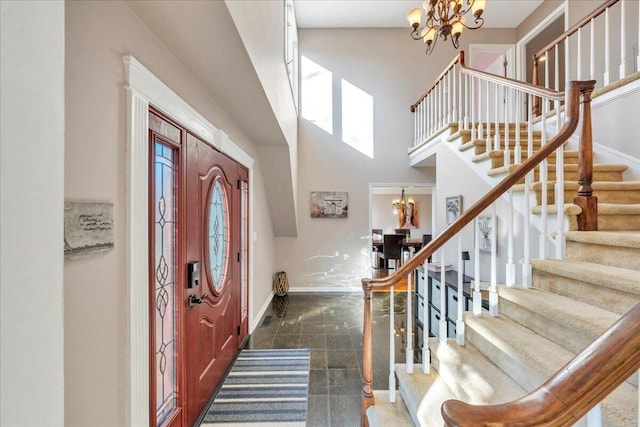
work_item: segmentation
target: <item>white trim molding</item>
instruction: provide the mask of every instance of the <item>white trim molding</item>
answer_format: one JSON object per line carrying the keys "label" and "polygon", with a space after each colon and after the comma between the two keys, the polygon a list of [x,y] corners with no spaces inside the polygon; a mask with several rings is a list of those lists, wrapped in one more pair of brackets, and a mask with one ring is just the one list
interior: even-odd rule
{"label": "white trim molding", "polygon": [[[188,104],[130,54],[123,57],[125,68],[125,88],[127,92],[127,154],[126,283],[126,315],[127,343],[126,390],[128,406],[126,410],[126,425],[131,427],[149,425],[149,332],[148,267],[149,263],[148,246],[148,179],[149,169],[148,136],[148,122],[149,106],[152,105],[187,128],[198,137],[234,159],[249,169],[250,235],[253,235],[253,171],[254,159],[229,139],[225,133],[218,129]],[[253,296],[251,285],[253,281],[253,257],[250,257],[249,272],[250,283],[249,300],[251,305]],[[254,239],[249,240],[249,252],[253,253]]]}

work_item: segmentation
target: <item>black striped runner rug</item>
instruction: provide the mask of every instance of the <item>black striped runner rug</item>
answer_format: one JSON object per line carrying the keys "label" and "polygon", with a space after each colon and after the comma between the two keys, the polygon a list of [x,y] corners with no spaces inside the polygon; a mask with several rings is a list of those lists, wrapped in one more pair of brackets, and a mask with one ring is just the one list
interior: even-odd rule
{"label": "black striped runner rug", "polygon": [[202,421],[201,426],[213,426],[222,425],[226,427],[239,426],[305,426],[306,418],[310,361],[310,349],[275,349],[273,350],[245,350],[241,352]]}

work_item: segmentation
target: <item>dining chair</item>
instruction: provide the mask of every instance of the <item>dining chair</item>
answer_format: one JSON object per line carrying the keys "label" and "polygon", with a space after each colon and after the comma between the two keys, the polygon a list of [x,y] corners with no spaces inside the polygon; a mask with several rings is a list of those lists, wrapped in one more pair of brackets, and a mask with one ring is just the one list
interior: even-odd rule
{"label": "dining chair", "polygon": [[382,252],[378,254],[379,258],[384,262],[384,267],[389,270],[389,260],[394,260],[394,269],[397,269],[401,263],[402,257],[402,242],[406,235],[400,234],[383,234],[383,245]]}
{"label": "dining chair", "polygon": [[[372,252],[373,268],[380,268],[380,264],[378,254],[378,246],[372,244]],[[383,229],[379,229],[376,228],[372,229],[372,242],[378,240],[382,240],[383,234]]]}

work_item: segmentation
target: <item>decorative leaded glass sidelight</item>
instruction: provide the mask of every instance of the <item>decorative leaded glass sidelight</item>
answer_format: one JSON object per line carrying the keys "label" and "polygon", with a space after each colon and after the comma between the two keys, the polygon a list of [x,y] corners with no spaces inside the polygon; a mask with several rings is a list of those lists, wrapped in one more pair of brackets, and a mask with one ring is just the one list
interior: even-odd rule
{"label": "decorative leaded glass sidelight", "polygon": [[222,177],[216,177],[211,189],[209,201],[209,213],[208,224],[209,268],[210,274],[215,290],[218,291],[222,288],[226,274],[226,270],[229,248],[229,228],[228,207],[229,199],[221,178]]}
{"label": "decorative leaded glass sidelight", "polygon": [[176,150],[161,143],[154,143],[154,211],[155,233],[155,288],[154,312],[155,318],[155,335],[154,364],[156,383],[156,413],[157,425],[161,425],[176,407],[176,357],[175,338],[176,330],[175,307],[176,233],[176,173],[175,166]]}

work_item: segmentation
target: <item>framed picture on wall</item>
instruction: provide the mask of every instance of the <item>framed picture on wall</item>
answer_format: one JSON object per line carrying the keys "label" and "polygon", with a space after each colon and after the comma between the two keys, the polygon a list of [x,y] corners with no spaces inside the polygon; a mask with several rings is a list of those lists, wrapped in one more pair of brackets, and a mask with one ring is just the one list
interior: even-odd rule
{"label": "framed picture on wall", "polygon": [[447,225],[452,223],[461,215],[462,211],[462,198],[461,194],[456,196],[446,197],[445,201],[446,211],[446,217]]}
{"label": "framed picture on wall", "polygon": [[492,248],[492,243],[491,236],[492,232],[496,225],[495,217],[492,215],[482,215],[477,218],[479,230],[479,241],[478,243],[480,251],[491,252]]}
{"label": "framed picture on wall", "polygon": [[328,192],[322,192],[318,191],[310,193],[310,206],[311,218],[348,218],[348,193],[336,191]]}

